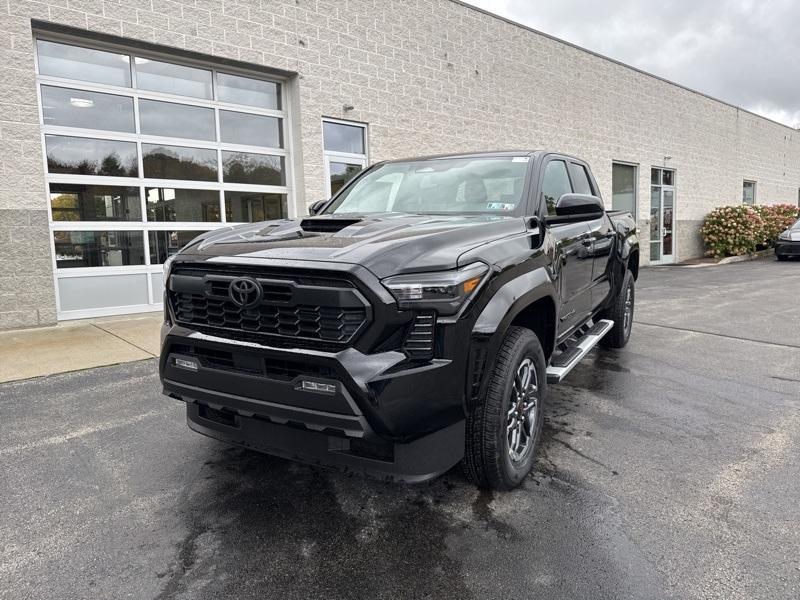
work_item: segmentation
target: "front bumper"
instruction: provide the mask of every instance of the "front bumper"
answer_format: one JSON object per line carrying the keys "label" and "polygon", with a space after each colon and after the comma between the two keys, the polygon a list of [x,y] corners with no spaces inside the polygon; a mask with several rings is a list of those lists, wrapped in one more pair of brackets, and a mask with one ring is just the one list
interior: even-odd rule
{"label": "front bumper", "polygon": [[778,241],[775,247],[775,253],[777,256],[796,257],[800,257],[800,241]]}
{"label": "front bumper", "polygon": [[[464,402],[465,358],[431,360],[424,363],[413,363],[399,350],[366,355],[352,347],[335,353],[301,349],[272,348],[258,344],[219,338],[176,325],[165,325],[162,330],[161,378],[165,395],[187,402],[187,421],[193,430],[224,441],[271,454],[316,464],[324,464],[405,481],[424,481],[447,471],[464,456]],[[315,384],[311,391],[304,382]]]}
{"label": "front bumper", "polygon": [[191,403],[187,405],[187,423],[192,430],[227,443],[238,445],[268,454],[306,463],[362,473],[382,479],[419,483],[435,478],[448,470],[463,457],[464,432],[465,425],[463,420],[412,442],[401,444],[381,445],[365,443],[361,440],[285,426],[256,417],[237,415],[221,420],[203,404]]}

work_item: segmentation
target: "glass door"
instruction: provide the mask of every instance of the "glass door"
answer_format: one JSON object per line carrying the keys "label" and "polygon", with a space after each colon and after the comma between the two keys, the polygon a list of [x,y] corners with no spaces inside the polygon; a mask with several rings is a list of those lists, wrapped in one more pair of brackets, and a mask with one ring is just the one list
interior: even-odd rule
{"label": "glass door", "polygon": [[366,159],[352,156],[337,156],[330,153],[326,153],[325,161],[326,173],[326,180],[328,187],[328,198],[332,197],[351,179],[366,167]]}
{"label": "glass door", "polygon": [[674,228],[675,192],[674,184],[675,172],[671,170],[653,168],[651,179],[650,234],[650,261],[654,264],[669,264],[675,262]]}
{"label": "glass door", "polygon": [[367,124],[348,121],[329,119],[323,119],[323,137],[327,199],[333,197],[337,193],[354,177],[367,166]]}

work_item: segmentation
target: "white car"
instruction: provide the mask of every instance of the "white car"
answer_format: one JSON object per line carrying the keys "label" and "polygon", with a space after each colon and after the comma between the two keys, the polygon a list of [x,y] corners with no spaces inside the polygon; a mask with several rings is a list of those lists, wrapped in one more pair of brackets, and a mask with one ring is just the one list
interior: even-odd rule
{"label": "white car", "polygon": [[792,257],[800,257],[800,219],[798,219],[790,228],[782,232],[778,237],[775,249],[775,253],[778,260],[787,260]]}

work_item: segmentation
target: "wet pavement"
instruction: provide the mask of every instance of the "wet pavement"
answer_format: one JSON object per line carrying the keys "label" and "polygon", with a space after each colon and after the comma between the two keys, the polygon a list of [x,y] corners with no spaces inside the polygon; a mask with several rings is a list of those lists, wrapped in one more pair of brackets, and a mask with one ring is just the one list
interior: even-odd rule
{"label": "wet pavement", "polygon": [[161,397],[153,360],[0,385],[0,508],[0,599],[144,598],[797,598],[800,594],[800,359],[800,264],[766,260],[715,267],[643,269],[637,289],[637,321],[631,343],[624,350],[593,352],[561,386],[551,387],[543,445],[535,473],[516,492],[496,494],[476,490],[456,471],[423,486],[392,485],[308,467],[230,447],[188,431],[182,404]]}

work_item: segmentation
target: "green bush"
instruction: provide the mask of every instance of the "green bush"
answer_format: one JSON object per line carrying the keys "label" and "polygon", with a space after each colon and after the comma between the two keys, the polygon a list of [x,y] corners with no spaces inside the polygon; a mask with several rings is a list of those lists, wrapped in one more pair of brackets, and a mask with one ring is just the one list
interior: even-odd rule
{"label": "green bush", "polygon": [[752,253],[759,249],[773,245],[779,234],[793,223],[798,214],[798,208],[789,204],[748,206],[744,205],[720,207],[708,214],[700,231],[707,249],[706,254],[717,258]]}

